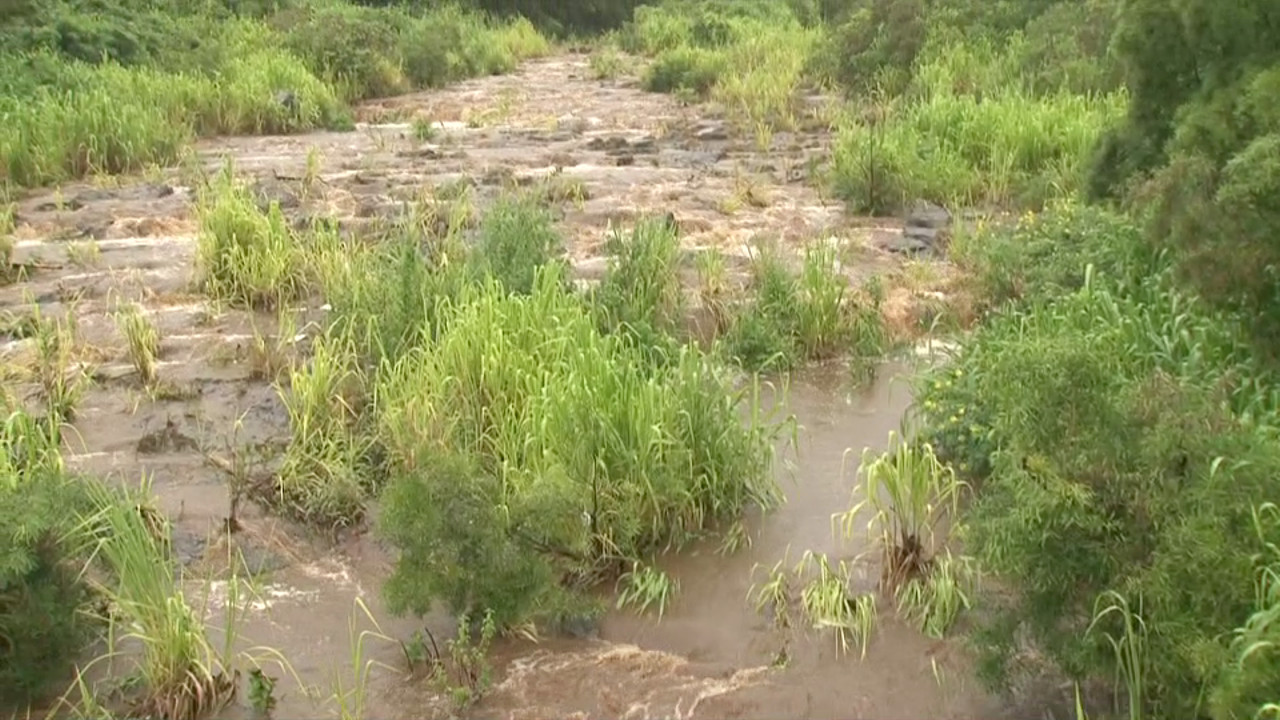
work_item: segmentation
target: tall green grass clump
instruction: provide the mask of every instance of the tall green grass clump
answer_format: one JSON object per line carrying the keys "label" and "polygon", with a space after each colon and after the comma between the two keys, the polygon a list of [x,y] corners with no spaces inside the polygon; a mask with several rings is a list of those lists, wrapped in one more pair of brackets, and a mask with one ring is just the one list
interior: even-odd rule
{"label": "tall green grass clump", "polygon": [[56,682],[66,679],[78,652],[91,637],[93,624],[83,612],[90,595],[78,578],[85,556],[75,514],[90,507],[88,481],[70,477],[63,468],[56,428],[0,401],[6,415],[0,428],[0,639],[0,705],[15,708],[42,697]]}
{"label": "tall green grass clump", "polygon": [[1093,98],[1062,91],[1037,96],[1017,84],[974,87],[957,79],[963,56],[951,55],[917,66],[912,93],[886,100],[864,113],[847,113],[837,130],[833,175],[836,192],[858,212],[894,213],[921,199],[949,206],[1041,207],[1050,199],[1069,196],[1083,187],[1094,144],[1108,126],[1123,114],[1126,100],[1121,92]]}
{"label": "tall green grass clump", "polygon": [[311,356],[305,365],[291,368],[285,381],[277,387],[289,417],[292,438],[279,471],[275,495],[267,499],[290,515],[314,524],[335,528],[351,525],[363,519],[366,501],[376,488],[377,471],[370,461],[372,437],[360,428],[368,392],[354,334],[336,326],[313,343]]}
{"label": "tall green grass clump", "polygon": [[300,296],[307,286],[307,271],[298,238],[276,203],[272,203],[264,215],[250,191],[237,181],[229,164],[201,193],[197,210],[200,225],[196,255],[196,269],[199,283],[210,296],[243,306],[269,309]]}
{"label": "tall green grass clump", "polygon": [[[963,343],[952,364],[930,372],[917,399],[930,439],[978,491],[964,516],[966,549],[1017,591],[995,605],[994,619],[979,635],[989,677],[1006,677],[1016,634],[1026,631],[1056,664],[1075,679],[1133,669],[1133,663],[1122,666],[1107,638],[1125,637],[1122,613],[1094,619],[1096,598],[1112,590],[1140,613],[1145,651],[1139,689],[1144,711],[1155,717],[1198,717],[1204,692],[1215,692],[1231,662],[1230,632],[1256,611],[1258,532],[1248,500],[1273,496],[1279,463],[1273,374],[1254,359],[1241,320],[1215,313],[1175,286],[1168,267],[1112,264],[1099,263],[1080,274],[1045,278],[1037,288],[1011,300]],[[1085,244],[1096,247],[1138,243],[1133,221],[1085,212],[1074,230],[1051,218],[1023,225],[1015,237],[1035,244],[1039,226],[1058,227],[1054,234],[1099,233]],[[1274,527],[1266,526],[1263,542],[1275,543]]]}
{"label": "tall green grass clump", "polygon": [[605,332],[618,332],[635,339],[639,347],[659,350],[669,354],[675,351],[675,339],[684,336],[685,300],[680,277],[681,254],[677,232],[664,218],[644,218],[628,233],[614,230],[606,243],[606,251],[610,254],[609,267],[599,286],[594,289],[592,301]]}
{"label": "tall green grass clump", "polygon": [[818,36],[813,29],[802,26],[789,8],[767,3],[694,3],[669,3],[636,9],[634,20],[622,34],[619,41],[625,50],[653,55],[654,59],[644,73],[644,87],[654,92],[687,92],[713,99],[725,106],[744,129],[755,132],[766,147],[772,128],[793,128],[796,121],[795,104],[806,77],[806,69]]}
{"label": "tall green grass clump", "polygon": [[394,360],[411,348],[435,339],[443,331],[448,301],[476,274],[465,247],[453,237],[435,238],[424,245],[419,228],[402,224],[391,231],[381,244],[343,240],[327,230],[313,231],[310,245],[316,249],[310,255],[324,297],[331,307],[329,316],[333,332],[355,333],[362,364],[375,368],[385,360]]}
{"label": "tall green grass clump", "polygon": [[931,444],[900,439],[891,433],[888,450],[877,455],[868,448],[863,453],[855,495],[862,497],[845,512],[833,516],[842,538],[849,539],[855,535],[855,522],[864,510],[872,511],[865,530],[881,551],[881,591],[894,600],[900,613],[918,624],[930,637],[943,637],[970,602],[971,578],[969,562],[952,555],[947,543],[959,520],[960,503],[966,487],[953,468],[940,462]]}
{"label": "tall green grass clump", "polygon": [[[0,106],[10,118],[0,133],[3,177],[19,185],[40,185],[97,173],[119,174],[174,162],[196,135],[293,132],[331,123],[339,113],[335,95],[297,60],[275,49],[257,49],[235,56],[215,77],[142,67],[128,68],[114,63],[70,68],[76,80],[71,87],[41,86],[30,95],[0,97]],[[277,92],[292,91],[298,106],[292,109],[276,99]]]}
{"label": "tall green grass clump", "polygon": [[238,16],[219,4],[138,9],[107,1],[89,9],[59,2],[46,8],[15,8],[7,18],[13,24],[0,33],[0,65],[6,76],[0,83],[0,112],[8,118],[0,132],[0,178],[24,186],[50,184],[94,173],[125,173],[174,162],[198,135],[286,133],[351,124],[343,102],[395,94],[475,76],[510,71],[520,59],[547,53],[550,44],[525,20],[494,22],[475,12],[451,6],[414,13],[399,8],[359,6],[345,3],[307,4],[253,13],[237,5]]}
{"label": "tall green grass clump", "polygon": [[[435,599],[448,599],[455,611],[494,608],[500,625],[521,621],[557,592],[550,578],[567,579],[570,587],[617,573],[623,560],[639,560],[660,549],[681,544],[734,517],[748,505],[773,506],[778,493],[768,472],[774,426],[765,422],[747,391],[733,392],[706,358],[690,347],[656,372],[624,337],[600,334],[595,317],[565,286],[557,268],[540,269],[530,295],[507,294],[495,280],[465,289],[451,309],[447,333],[379,369],[376,387],[380,432],[394,478],[387,492],[384,530],[401,545],[402,557],[388,586],[399,607],[420,611]],[[437,553],[466,553],[467,563],[440,564]],[[757,413],[745,427],[739,412],[747,402]],[[439,505],[440,513],[420,509],[419,502]],[[456,462],[441,462],[441,454],[460,457]],[[474,547],[492,548],[477,556]]]}
{"label": "tall green grass clump", "polygon": [[134,710],[142,715],[185,720],[196,720],[222,708],[235,696],[235,679],[222,653],[215,649],[207,633],[204,619],[188,601],[182,588],[168,528],[151,506],[145,482],[140,493],[119,493],[104,486],[91,486],[95,511],[84,519],[94,541],[94,555],[101,561],[109,576],[97,585],[116,613],[112,618],[111,642],[136,641],[142,648],[136,671],[140,686]]}
{"label": "tall green grass clump", "polygon": [[778,371],[790,369],[802,363],[850,355],[856,360],[880,357],[887,349],[887,335],[875,300],[849,287],[848,280],[838,270],[837,254],[833,246],[819,243],[807,247],[800,273],[792,272],[775,248],[764,244],[759,247],[752,264],[751,300],[730,322],[723,344],[725,352],[744,368],[755,371]]}

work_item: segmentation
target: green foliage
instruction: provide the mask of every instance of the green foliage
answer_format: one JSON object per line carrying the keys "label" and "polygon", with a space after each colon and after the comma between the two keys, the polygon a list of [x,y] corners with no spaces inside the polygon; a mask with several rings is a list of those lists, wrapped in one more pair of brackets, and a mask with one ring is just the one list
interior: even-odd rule
{"label": "green foliage", "polygon": [[655,91],[708,96],[732,111],[730,117],[747,131],[755,132],[762,148],[767,148],[773,127],[794,128],[799,98],[805,81],[805,68],[817,37],[816,29],[803,27],[792,10],[777,2],[709,2],[673,3],[637,8],[633,22],[621,33],[619,41],[623,49],[657,56],[643,75],[646,88]]}
{"label": "green foliage", "polygon": [[[966,339],[952,366],[931,372],[918,399],[932,439],[961,470],[975,476],[979,493],[966,515],[966,548],[1017,589],[1017,599],[998,612],[984,639],[993,668],[1001,665],[1021,624],[1060,666],[1076,677],[1116,668],[1116,657],[1105,637],[1122,637],[1118,615],[1098,620],[1099,632],[1086,634],[1098,595],[1115,589],[1141,609],[1147,660],[1140,679],[1147,709],[1160,717],[1193,717],[1200,687],[1216,685],[1230,654],[1222,637],[1252,611],[1256,532],[1250,515],[1239,499],[1272,494],[1280,456],[1275,449],[1270,375],[1252,360],[1236,320],[1211,313],[1171,286],[1171,274],[1121,265],[1110,273],[1087,271],[1083,283],[1056,271],[1024,278],[1029,291]],[[1135,231],[1095,213],[1076,214],[1074,230],[1049,219],[1054,235],[1109,232],[1085,243],[1099,247],[1134,243]],[[1040,222],[1024,224],[1015,234],[1035,243]],[[1109,256],[1122,259],[1134,250],[1112,249]]]}
{"label": "green foliage", "polygon": [[1146,216],[1149,239],[1156,247],[1169,247],[1183,276],[1210,302],[1256,317],[1253,331],[1268,349],[1275,350],[1280,329],[1274,321],[1275,285],[1266,268],[1275,262],[1272,237],[1277,217],[1272,199],[1279,165],[1275,107],[1280,94],[1280,9],[1265,0],[1244,0],[1225,9],[1204,0],[1173,4],[1152,0],[1131,0],[1123,4],[1113,41],[1132,97],[1128,116],[1099,143],[1089,185],[1091,193],[1098,198],[1127,196]]}
{"label": "green foliage", "polygon": [[[499,612],[501,622],[512,622],[536,605],[541,611],[555,598],[530,578],[590,578],[614,570],[615,558],[638,558],[699,536],[712,522],[734,518],[751,502],[767,507],[777,499],[768,470],[773,428],[757,417],[744,428],[739,417],[744,396],[730,392],[704,356],[685,347],[665,367],[657,370],[624,337],[600,334],[596,320],[566,286],[554,265],[540,268],[530,296],[509,293],[493,281],[462,289],[449,312],[448,329],[434,342],[410,350],[379,370],[375,392],[378,399],[379,437],[389,459],[393,474],[417,478],[388,498],[383,513],[429,525],[397,531],[400,542],[446,548],[445,552],[464,552],[471,545],[488,545],[509,559],[495,569],[477,561],[461,563],[447,571],[460,574],[443,586],[440,580],[421,579],[425,572],[410,553],[400,570],[401,608],[420,610],[444,592],[440,587],[493,588],[494,598],[481,599]],[[424,474],[436,464],[441,447],[471,459],[474,484]],[[418,501],[452,492],[432,501],[456,508],[452,513],[427,514]],[[464,513],[475,513],[472,529],[455,528]],[[469,539],[459,550],[448,550],[450,534]]]}
{"label": "green foliage", "polygon": [[297,240],[278,206],[273,203],[265,214],[260,212],[250,191],[235,180],[228,165],[203,192],[199,206],[200,233],[198,239],[196,265],[204,290],[213,297],[251,307],[270,309],[300,296],[304,288],[305,272]]}
{"label": "green foliage", "polygon": [[1056,204],[1043,214],[1025,214],[1014,224],[980,228],[977,232],[958,236],[950,247],[955,261],[965,269],[982,306],[989,308],[1013,302],[1026,304],[1049,300],[1081,289],[1090,272],[1137,283],[1143,274],[1154,271],[1155,265],[1142,246],[1139,229],[1125,216],[1099,208],[1066,202]]}
{"label": "green foliage", "polygon": [[284,31],[286,47],[327,80],[343,85],[351,99],[388,96],[402,93],[409,88],[398,60],[399,25],[408,23],[409,18],[396,10],[367,8],[336,4],[283,13],[272,21]]}
{"label": "green foliage", "polygon": [[920,199],[948,205],[1042,206],[1048,199],[1067,195],[1080,187],[1094,141],[1108,123],[1123,112],[1122,94],[1093,99],[1065,92],[1040,97],[1015,89],[983,93],[958,91],[958,58],[923,65],[918,71],[919,95],[889,103],[863,118],[846,118],[838,128],[834,158],[834,189],[857,211],[876,213],[898,212]]}
{"label": "green foliage", "polygon": [[911,68],[927,39],[927,16],[925,0],[874,0],[858,4],[858,8],[840,23],[829,30],[823,46],[815,56],[815,63],[826,63],[825,73],[849,92],[859,94],[878,88],[896,93],[904,89],[909,80]]}
{"label": "green foliage", "polygon": [[473,259],[477,269],[494,277],[510,292],[528,295],[532,292],[538,269],[558,260],[563,248],[563,241],[553,224],[551,213],[532,196],[504,196],[487,211],[482,221],[476,254]]}
{"label": "green foliage", "polygon": [[1230,646],[1232,658],[1210,700],[1212,716],[1217,720],[1250,717],[1269,717],[1273,714],[1277,697],[1275,678],[1280,676],[1280,546],[1268,539],[1275,537],[1280,520],[1280,512],[1275,504],[1267,502],[1254,509],[1253,517],[1258,540],[1263,550],[1255,556],[1257,568],[1254,611],[1235,632]]}
{"label": "green foliage", "polygon": [[682,335],[685,303],[680,274],[680,245],[675,229],[660,218],[644,218],[628,235],[616,230],[607,241],[606,249],[610,254],[610,266],[593,296],[593,301],[603,329],[607,332],[619,332],[636,340],[639,348],[656,348],[674,353],[673,338]]}
{"label": "green foliage", "polygon": [[392,94],[476,75],[510,70],[520,58],[545,53],[549,46],[526,21],[497,24],[453,6],[414,14],[398,9],[359,7],[339,2],[278,7],[266,21],[258,18],[269,8],[227,7],[218,3],[155,2],[143,9],[105,0],[97,2],[56,2],[17,9],[0,37],[0,110],[7,120],[0,132],[0,179],[23,185],[48,184],[96,172],[121,173],[174,162],[196,135],[285,133],[349,125],[349,116],[338,101]]}
{"label": "green foliage", "polygon": [[378,522],[381,533],[402,552],[393,572],[383,587],[392,612],[426,615],[438,599],[453,616],[482,611],[492,612],[496,623],[506,626],[527,619],[545,598],[554,580],[550,567],[537,555],[537,547],[521,537],[519,529],[510,527],[500,482],[463,456],[440,451],[413,470],[395,479],[382,495],[383,512]]}
{"label": "green foliage", "polygon": [[851,351],[856,359],[879,358],[887,349],[887,337],[875,298],[850,291],[847,279],[839,271],[835,248],[824,244],[814,244],[806,249],[801,271],[797,274],[790,270],[774,248],[762,245],[752,261],[752,298],[732,320],[724,340],[724,349],[731,358],[748,370],[763,371],[787,370],[805,361],[829,359]]}
{"label": "green foliage", "polygon": [[40,696],[53,682],[64,678],[91,627],[82,611],[89,594],[79,580],[80,565],[85,561],[75,513],[88,507],[87,484],[93,481],[69,477],[63,472],[56,433],[51,433],[47,425],[20,411],[10,412],[0,427],[0,636],[0,706],[16,706]]}
{"label": "green foliage", "polygon": [[726,62],[722,55],[713,51],[695,47],[680,47],[663,54],[647,68],[643,80],[644,86],[648,91],[670,93],[680,90],[688,90],[703,95],[708,94],[725,70]]}
{"label": "green foliage", "polygon": [[621,588],[616,607],[634,606],[638,613],[642,613],[652,606],[656,606],[657,618],[661,618],[667,606],[679,591],[679,583],[664,572],[647,565],[642,565],[638,562],[632,562],[632,569],[618,578]]}

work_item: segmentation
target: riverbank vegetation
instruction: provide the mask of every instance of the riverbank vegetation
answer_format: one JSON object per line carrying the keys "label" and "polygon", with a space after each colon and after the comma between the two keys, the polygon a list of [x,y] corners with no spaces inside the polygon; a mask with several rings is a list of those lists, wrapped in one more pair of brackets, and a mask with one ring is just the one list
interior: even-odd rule
{"label": "riverbank vegetation", "polygon": [[[350,127],[352,103],[500,71],[550,50],[549,35],[606,30],[592,70],[605,78],[638,55],[647,89],[715,103],[762,148],[815,124],[832,129],[830,153],[809,175],[859,214],[897,213],[921,200],[985,214],[981,221],[952,227],[948,252],[979,321],[957,333],[955,356],[919,377],[912,437],[864,463],[858,504],[836,519],[847,538],[870,510],[884,572],[880,589],[905,617],[936,638],[966,627],[988,682],[1005,688],[1046,667],[1077,682],[1118,677],[1129,717],[1248,719],[1274,712],[1280,673],[1280,525],[1274,503],[1280,471],[1274,235],[1280,227],[1280,10],[1264,0],[1242,0],[1228,12],[1207,0],[862,1],[583,3],[560,11],[532,2],[376,7],[335,2],[94,4],[65,2],[12,4],[0,17],[0,180],[14,188],[175,163],[199,136]],[[256,201],[229,165],[198,192],[197,272],[203,293],[228,306],[278,314],[279,338],[255,332],[254,349],[289,418],[289,440],[270,479],[236,487],[282,515],[329,530],[374,522],[398,556],[383,590],[393,610],[422,616],[436,606],[473,622],[484,647],[498,632],[568,627],[603,610],[592,590],[607,581],[624,588],[619,604],[665,612],[680,586],[656,567],[657,555],[715,533],[732,550],[746,509],[780,503],[771,464],[789,424],[764,412],[759,375],[839,357],[873,364],[898,340],[881,318],[882,288],[847,286],[832,247],[814,243],[795,268],[761,244],[746,292],[734,295],[715,256],[697,258],[700,300],[712,317],[714,342],[699,344],[686,327],[677,228],[656,218],[612,235],[604,279],[585,292],[569,281],[549,207],[565,198],[552,187],[517,188],[478,213],[458,197],[428,196],[369,237],[353,238],[324,222],[298,226]],[[36,317],[35,406],[0,393],[0,687],[14,704],[42,695],[108,623],[83,612],[102,599],[143,649],[135,705],[156,717],[191,720],[231,700],[237,660],[211,645],[145,497],[118,493],[65,471],[59,449],[89,375],[71,322]],[[793,603],[809,624],[836,629],[840,650],[865,650],[878,618],[876,597],[850,590],[850,566],[809,552],[792,574],[780,563],[752,597],[784,624]],[[118,317],[146,386],[156,387],[157,330],[126,311]],[[330,310],[302,354],[280,339],[300,324],[291,307],[310,299]],[[460,630],[456,655],[467,658],[459,693],[471,703],[489,677]]]}
{"label": "riverbank vegetation", "polygon": [[197,137],[213,135],[287,133],[319,128],[351,128],[350,102],[437,86],[466,77],[511,71],[519,60],[548,52],[550,43],[525,19],[491,19],[477,10],[458,7],[368,7],[340,2],[256,3],[200,3],[166,0],[137,4],[66,2],[19,3],[6,9],[0,39],[0,113],[7,119],[0,133],[0,181],[20,186],[42,185],[97,173],[125,173],[174,164]]}

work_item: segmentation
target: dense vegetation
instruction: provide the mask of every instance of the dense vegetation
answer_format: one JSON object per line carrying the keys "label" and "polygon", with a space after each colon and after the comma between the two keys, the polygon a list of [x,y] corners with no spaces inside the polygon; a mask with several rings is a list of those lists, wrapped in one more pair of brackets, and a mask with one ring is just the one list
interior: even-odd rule
{"label": "dense vegetation", "polygon": [[[904,523],[909,503],[929,509],[966,498],[955,526],[969,556],[1012,592],[978,594],[975,639],[985,679],[1007,686],[1026,668],[1026,639],[1072,680],[1120,677],[1130,718],[1266,718],[1280,698],[1280,512],[1276,506],[1280,433],[1274,361],[1280,334],[1274,236],[1280,229],[1280,9],[1268,0],[838,0],[557,3],[487,0],[463,7],[401,2],[10,2],[0,13],[0,179],[19,187],[174,163],[200,134],[292,131],[350,124],[350,102],[512,68],[516,60],[548,51],[547,35],[608,30],[591,64],[601,76],[616,71],[623,53],[646,56],[645,87],[718,103],[764,148],[781,132],[820,122],[834,128],[832,157],[809,174],[860,213],[898,212],[918,200],[1023,213],[956,232],[950,250],[980,321],[962,334],[953,362],[924,373],[917,400],[918,440],[872,466],[869,483],[926,478],[879,511],[898,519],[913,544],[933,510]],[[771,372],[834,356],[876,359],[895,338],[879,317],[878,288],[847,288],[831,271],[833,256],[815,245],[796,274],[765,249],[756,260],[750,301],[725,303],[713,257],[697,268],[722,341],[709,353],[683,342],[674,230],[654,221],[610,238],[611,268],[595,291],[579,294],[566,280],[543,192],[512,196],[483,212],[472,248],[458,244],[466,198],[436,193],[376,243],[352,241],[321,225],[300,231],[257,203],[229,172],[208,182],[198,204],[203,290],[230,305],[283,312],[294,299],[319,294],[333,311],[307,362],[279,361],[259,339],[262,376],[277,381],[293,435],[274,483],[260,498],[280,512],[327,527],[360,522],[371,502],[381,502],[379,529],[402,553],[384,591],[396,610],[423,614],[436,602],[484,627],[565,622],[600,610],[587,591],[601,579],[627,578],[625,598],[662,607],[673,586],[646,564],[655,553],[723,528],[731,550],[743,509],[779,500],[768,469],[780,425],[760,416],[753,384],[735,389],[722,361]],[[159,653],[149,666],[147,710],[185,720],[225,693],[226,662],[199,642],[171,573],[124,577],[130,553],[168,560],[115,495],[70,481],[57,458],[57,425],[71,419],[80,387],[69,375],[72,330],[46,318],[35,328],[46,417],[34,418],[12,397],[0,444],[0,687],[22,700],[57,675],[91,630],[78,612],[90,592],[76,573],[97,548],[95,593],[109,595]],[[940,554],[894,567],[890,584],[929,632],[943,633],[960,610],[936,589],[959,560]],[[872,609],[836,586],[839,621],[865,644]],[[815,87],[843,96],[815,121],[797,99]],[[136,362],[145,379],[149,344],[135,323]]]}

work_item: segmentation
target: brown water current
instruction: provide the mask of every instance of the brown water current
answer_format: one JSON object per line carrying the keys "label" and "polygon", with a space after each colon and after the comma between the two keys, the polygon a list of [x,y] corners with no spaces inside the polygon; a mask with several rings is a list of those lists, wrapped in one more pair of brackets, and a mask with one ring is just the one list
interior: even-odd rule
{"label": "brown water current", "polygon": [[[133,482],[145,474],[173,523],[177,553],[193,570],[225,564],[228,491],[222,468],[235,446],[261,446],[270,457],[290,433],[277,389],[256,375],[248,356],[255,326],[271,336],[275,318],[215,306],[191,284],[196,242],[192,186],[229,158],[264,200],[275,200],[293,222],[329,216],[356,232],[397,214],[405,202],[466,184],[479,214],[503,189],[546,182],[556,196],[557,220],[578,278],[596,280],[605,266],[600,250],[609,225],[626,225],[641,214],[672,212],[680,226],[683,251],[719,250],[741,274],[748,241],[766,236],[797,255],[807,241],[832,242],[851,281],[886,272],[893,278],[887,313],[898,307],[903,322],[953,274],[945,262],[908,263],[879,247],[879,239],[902,229],[899,220],[848,217],[840,204],[816,189],[807,171],[828,161],[831,140],[821,97],[795,131],[777,133],[763,150],[711,105],[682,106],[671,97],[644,93],[633,78],[594,80],[583,55],[565,55],[529,62],[510,76],[475,79],[443,90],[382,101],[362,108],[356,132],[203,140],[191,162],[138,177],[73,183],[18,198],[15,261],[26,269],[22,279],[0,287],[0,363],[31,367],[35,350],[19,321],[36,307],[46,316],[72,311],[80,340],[76,359],[92,368],[95,382],[81,399],[65,451],[70,468]],[[495,649],[496,687],[469,715],[478,718],[833,718],[997,718],[1000,704],[980,691],[955,643],[930,641],[893,621],[886,605],[865,659],[838,655],[831,636],[775,629],[747,600],[753,569],[812,550],[851,560],[869,548],[832,539],[830,514],[847,509],[855,466],[843,467],[844,450],[883,445],[910,400],[887,367],[869,390],[850,391],[843,371],[813,371],[793,380],[787,407],[803,426],[793,474],[780,476],[788,503],[750,524],[752,545],[725,557],[711,543],[660,560],[681,588],[662,619],[614,610],[603,621],[598,638],[502,642]],[[372,627],[356,600],[364,601],[386,635],[405,640],[421,624],[389,616],[378,595],[390,558],[363,530],[333,535],[301,528],[249,506],[241,509],[236,545],[264,581],[259,597],[239,627],[243,645],[275,647],[287,657],[301,682],[281,676],[276,718],[330,716],[335,681],[352,688],[352,667],[374,659],[365,697],[365,718],[418,718],[449,714],[421,678],[406,678],[400,645],[366,636],[363,660],[351,658],[352,636]],[[141,387],[110,314],[121,301],[137,301],[159,329],[162,393],[151,397]],[[35,402],[33,383],[0,378],[10,390]],[[219,625],[225,587],[214,583],[210,620]],[[431,616],[425,623],[440,638],[452,631],[449,618]],[[877,573],[870,559],[855,564],[866,589]],[[416,118],[436,123],[430,137],[419,137],[410,123]],[[789,663],[774,667],[784,646]]]}
{"label": "brown water current", "polygon": [[[786,447],[776,470],[788,501],[777,510],[750,522],[751,545],[725,556],[714,541],[664,558],[660,565],[681,587],[663,616],[610,610],[596,639],[548,638],[500,642],[494,656],[499,671],[491,694],[465,714],[469,717],[523,719],[558,717],[599,718],[1003,718],[1001,703],[982,692],[955,641],[933,641],[895,620],[887,603],[864,660],[855,652],[839,655],[833,636],[799,627],[780,631],[747,601],[757,563],[766,569],[785,557],[794,565],[805,549],[856,562],[855,590],[873,590],[879,567],[860,537],[849,543],[832,537],[831,514],[848,508],[861,450],[882,448],[911,400],[897,366],[885,366],[873,386],[851,390],[842,371],[809,371],[792,380],[784,407],[802,426],[795,452]],[[274,574],[262,594],[268,606],[254,612],[242,629],[246,638],[282,650],[306,683],[316,683],[322,696],[331,693],[336,677],[351,678],[351,621],[358,632],[375,627],[354,602],[362,597],[385,633],[404,639],[419,625],[385,615],[377,591],[387,560],[372,542],[358,539],[327,558],[299,563]],[[402,650],[387,641],[367,638],[364,659],[386,664],[372,669],[366,711],[368,718],[406,719],[447,714],[448,708],[421,678],[406,677]],[[278,717],[313,716],[317,707],[287,678]],[[432,617],[426,623],[439,638],[452,631],[448,618]],[[777,660],[784,651],[789,662],[780,667]]]}

